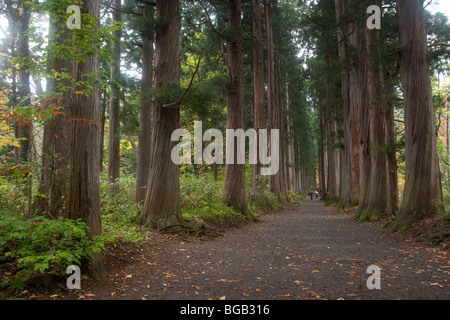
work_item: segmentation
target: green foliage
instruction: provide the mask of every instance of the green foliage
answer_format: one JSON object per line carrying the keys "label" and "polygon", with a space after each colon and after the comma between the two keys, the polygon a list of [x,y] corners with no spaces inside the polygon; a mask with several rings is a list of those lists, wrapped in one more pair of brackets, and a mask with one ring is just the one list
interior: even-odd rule
{"label": "green foliage", "polygon": [[169,104],[176,102],[182,96],[183,92],[179,84],[174,82],[166,81],[161,88],[155,89],[153,89],[154,99],[157,103],[162,105]]}
{"label": "green foliage", "polygon": [[197,176],[193,174],[187,173],[182,175],[180,181],[182,217],[190,218],[195,217],[204,221],[217,222],[224,222],[243,218],[242,216],[224,203],[224,194],[223,181],[215,180],[211,176],[206,174]]}
{"label": "green foliage", "polygon": [[182,209],[191,210],[215,202],[223,202],[224,198],[223,181],[215,181],[210,175],[201,175],[197,176],[191,173],[182,174],[180,181],[181,199],[181,205]]}
{"label": "green foliage", "polygon": [[134,177],[123,175],[119,182],[115,182],[119,187],[119,192],[113,196],[108,195],[108,190],[112,190],[108,181],[107,176],[104,172],[101,176],[101,209],[103,233],[112,239],[130,244],[136,244],[148,237],[147,230],[138,225],[137,220],[143,207],[133,201],[134,183]]}
{"label": "green foliage", "polygon": [[40,274],[45,274],[55,276],[61,276],[65,274],[66,268],[70,265],[82,265],[89,261],[92,253],[103,250],[107,238],[100,236],[90,239],[88,235],[88,228],[84,222],[65,219],[52,220],[42,217],[36,217],[32,219],[26,219],[17,213],[7,212],[2,212],[0,217],[0,270],[14,274],[1,282],[1,287],[23,289],[27,283]]}

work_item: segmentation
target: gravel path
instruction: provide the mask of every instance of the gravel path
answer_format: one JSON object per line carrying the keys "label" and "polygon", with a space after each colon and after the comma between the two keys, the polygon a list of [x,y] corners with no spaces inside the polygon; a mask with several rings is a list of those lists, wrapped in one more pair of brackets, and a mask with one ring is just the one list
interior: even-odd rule
{"label": "gravel path", "polygon": [[[265,215],[256,223],[250,223],[240,228],[227,230],[224,236],[203,242],[175,240],[160,234],[142,250],[131,256],[126,255],[127,265],[120,271],[115,270],[102,285],[84,287],[94,299],[215,299],[237,300],[338,299],[431,299],[448,300],[450,296],[450,263],[448,253],[406,240],[403,236],[384,231],[378,223],[363,223],[351,220],[348,216],[339,214],[333,209],[325,206],[319,201],[306,199],[299,209],[283,211],[277,214]],[[381,289],[368,290],[366,283],[368,277],[367,268],[373,264],[380,268]]]}

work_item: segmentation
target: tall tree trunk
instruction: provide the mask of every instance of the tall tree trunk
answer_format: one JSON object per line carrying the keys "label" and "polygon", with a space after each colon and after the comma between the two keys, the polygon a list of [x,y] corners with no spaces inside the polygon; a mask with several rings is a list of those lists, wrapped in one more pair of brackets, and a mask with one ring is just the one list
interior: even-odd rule
{"label": "tall tree trunk", "polygon": [[[141,92],[141,102],[139,126],[139,138],[137,164],[135,192],[135,201],[139,203],[145,200],[147,181],[149,172],[151,153],[151,141],[152,137],[151,133],[152,127],[152,104],[150,95],[150,91],[153,85],[153,59],[154,53],[152,36],[148,34],[149,30],[146,30],[142,35],[142,41],[143,45],[142,54],[142,69]],[[154,13],[153,7],[149,5],[145,5],[144,12],[144,16],[150,19],[153,17]]]}
{"label": "tall tree trunk", "polygon": [[320,135],[319,142],[319,168],[318,166],[319,174],[319,191],[322,197],[325,197],[327,190],[327,186],[326,161],[327,157],[326,150],[326,130],[325,126],[326,122],[325,117],[326,110],[324,110],[323,99],[319,99],[319,131]]}
{"label": "tall tree trunk", "polygon": [[[236,33],[228,37],[226,47],[229,81],[227,85],[227,121],[226,126],[227,130],[244,129],[244,118],[243,67],[243,43],[241,13],[242,13],[241,0],[229,0],[228,5],[228,28],[234,30]],[[248,207],[246,195],[245,172],[245,164],[235,164],[226,163],[225,170],[225,181],[226,203],[237,211],[249,217],[250,213]],[[237,143],[234,143],[234,154],[237,155]]]}
{"label": "tall tree trunk", "polygon": [[[28,63],[31,58],[29,46],[29,24],[31,16],[30,10],[25,3],[25,1],[20,1],[21,13],[19,19],[19,35],[17,44],[18,46],[18,57],[24,60],[26,62],[20,65],[18,74],[19,78],[18,87],[18,93],[21,106],[27,106],[31,104],[30,76],[30,72]],[[23,140],[20,142],[21,146],[19,153],[19,161],[20,163],[29,161],[30,147],[31,145],[30,140],[32,128],[32,124],[27,122],[19,125],[19,138]]]}
{"label": "tall tree trunk", "polygon": [[[253,117],[253,126],[259,136],[259,130],[265,128],[266,121],[265,120],[265,99],[264,76],[263,46],[262,27],[261,4],[261,0],[253,0],[253,80],[254,94]],[[253,186],[256,191],[260,191],[264,189],[265,185],[265,180],[264,176],[261,176],[261,162],[259,160],[253,167]],[[259,158],[259,154],[260,146],[258,137],[257,142],[257,148],[258,160]]]}
{"label": "tall tree trunk", "polygon": [[[15,39],[17,35],[17,46],[16,57],[24,61],[19,66],[17,74],[18,78],[17,85],[17,95],[13,95],[14,100],[17,98],[15,107],[19,106],[25,108],[29,107],[31,103],[30,76],[30,68],[31,56],[29,46],[29,39],[31,10],[25,0],[20,0],[17,4],[17,8],[13,8],[11,1],[7,3],[8,10],[12,10],[9,15],[10,17],[10,23],[15,24],[11,29],[18,33],[12,35]],[[16,138],[19,139],[20,148],[15,149],[17,164],[24,165],[31,161],[32,149],[32,138],[33,124],[31,119],[21,119],[15,126]],[[30,209],[32,192],[31,175],[25,172],[24,180],[21,184],[23,192],[28,200],[28,204],[27,215],[32,214]]]}
{"label": "tall tree trunk", "polygon": [[355,106],[350,103],[350,72],[348,64],[348,49],[349,41],[348,37],[350,24],[344,20],[347,8],[347,4],[345,0],[335,0],[336,14],[336,19],[338,22],[338,49],[339,59],[342,65],[341,78],[343,117],[344,147],[344,156],[342,160],[345,168],[343,173],[345,177],[342,188],[341,205],[348,206],[356,205],[359,191],[359,173],[357,124],[356,117]]}
{"label": "tall tree trunk", "polygon": [[[180,110],[179,105],[169,108],[160,102],[155,103],[152,152],[145,200],[142,215],[142,222],[145,227],[160,228],[182,222],[180,203],[180,193],[179,166],[174,163],[171,158],[171,151],[178,143],[171,140],[172,133],[180,127]],[[180,0],[158,0],[156,7],[157,19],[162,22],[156,31],[155,62],[155,88],[160,89],[168,86],[179,85],[180,79],[180,62],[179,43],[180,21]]]}
{"label": "tall tree trunk", "polygon": [[[116,195],[119,191],[118,181],[120,176],[120,130],[120,89],[118,83],[120,81],[121,47],[121,36],[122,32],[120,26],[114,33],[114,38],[111,44],[110,81],[111,79],[111,93],[109,115],[109,137],[108,152],[108,180],[110,185],[109,192]],[[113,22],[121,22],[121,0],[113,0],[112,4],[113,10]]]}
{"label": "tall tree trunk", "polygon": [[[264,6],[264,10],[266,30],[266,41],[267,57],[266,55],[267,63],[267,105],[268,127],[269,132],[274,129],[277,129],[276,124],[275,94],[275,83],[274,52],[273,29],[273,24],[271,12],[271,5],[270,0],[266,0]],[[269,176],[270,191],[280,198],[280,188],[279,173],[281,170],[276,174]],[[270,146],[270,150],[272,150],[274,146]]]}
{"label": "tall tree trunk", "polygon": [[100,172],[103,172],[104,168],[103,164],[104,156],[104,148],[105,132],[106,118],[106,114],[107,104],[109,104],[109,102],[106,98],[107,94],[107,90],[103,88],[101,95],[101,114],[100,118],[101,123],[100,136],[100,153],[99,162]]}
{"label": "tall tree trunk", "polygon": [[[369,194],[371,165],[370,160],[370,130],[368,118],[367,89],[367,65],[366,46],[365,31],[366,25],[356,21],[350,24],[349,37],[349,44],[355,51],[352,63],[354,67],[350,73],[350,86],[349,90],[350,104],[352,108],[350,112],[357,118],[358,145],[359,181],[359,189],[358,210],[362,210],[368,205]],[[366,9],[362,2],[354,1],[355,10],[361,14]]]}
{"label": "tall tree trunk", "polygon": [[[337,136],[336,109],[335,111],[336,100],[332,78],[328,73],[325,86],[326,96],[326,105],[328,117],[327,118],[327,145],[328,167],[328,179],[327,177],[328,184],[329,198],[333,201],[338,200],[339,194],[339,187],[338,183],[339,179],[339,165],[338,150],[336,150]],[[332,64],[331,58],[327,56],[326,61],[327,68],[330,68]]]}
{"label": "tall tree trunk", "polygon": [[399,212],[389,229],[402,230],[421,218],[439,212],[442,199],[441,183],[439,173],[435,123],[427,46],[427,38],[424,15],[423,0],[397,0],[397,10],[398,16],[401,53],[401,70],[404,96],[405,116],[405,150],[406,174],[403,198]]}
{"label": "tall tree trunk", "polygon": [[[386,152],[386,136],[384,108],[384,95],[383,91],[384,85],[384,76],[382,71],[381,58],[381,53],[380,32],[376,29],[366,29],[366,46],[368,54],[367,81],[368,102],[369,110],[370,150],[371,165],[368,203],[366,207],[359,217],[360,220],[377,220],[386,214],[387,208],[387,198],[388,166]],[[381,3],[371,1],[373,2],[369,4],[381,5]]]}
{"label": "tall tree trunk", "polygon": [[[22,107],[30,106],[31,102],[30,93],[30,70],[29,65],[31,57],[29,46],[29,27],[31,15],[30,9],[25,0],[18,0],[15,8],[12,1],[6,1],[8,11],[9,23],[11,27],[11,37],[18,40],[13,40],[13,48],[16,44],[15,57],[21,59],[24,63],[20,63],[17,71],[16,94],[14,97],[16,104]],[[32,131],[32,123],[28,119],[24,119],[17,124],[16,131],[16,138],[20,139],[20,147],[16,151],[16,159],[18,164],[22,164],[26,162],[30,161],[30,139]]]}
{"label": "tall tree trunk", "polygon": [[[39,195],[35,198],[34,209],[35,213],[40,213],[45,212],[51,217],[56,217],[64,215],[65,202],[68,183],[70,148],[70,120],[71,116],[70,97],[70,91],[63,92],[59,87],[61,84],[65,87],[70,87],[71,83],[66,74],[72,74],[72,64],[68,64],[64,54],[60,51],[62,47],[66,46],[71,37],[66,26],[66,21],[62,13],[67,8],[59,8],[51,13],[52,17],[49,28],[50,34],[49,47],[58,47],[58,50],[50,50],[49,55],[49,65],[48,67],[50,75],[55,72],[58,74],[57,78],[49,82],[48,92],[55,94],[55,97],[47,98],[45,102],[47,108],[55,111],[55,116],[44,125],[42,156],[42,171],[39,188]],[[53,51],[58,53],[54,55]]]}
{"label": "tall tree trunk", "polygon": [[[72,114],[70,131],[71,141],[70,169],[68,179],[68,194],[66,206],[66,217],[70,219],[81,219],[89,226],[89,233],[91,237],[101,234],[100,199],[99,176],[99,140],[100,106],[98,85],[94,84],[99,68],[98,53],[85,55],[82,60],[74,62],[73,76],[77,83],[88,81],[93,87],[90,95],[73,93],[71,106]],[[100,0],[84,1],[81,7],[81,15],[89,15],[97,22],[90,29],[90,31],[97,29],[100,13]],[[105,274],[102,255],[94,253],[89,265],[89,273],[92,278],[100,280]],[[76,91],[83,91],[89,88],[85,85],[78,85]],[[82,24],[88,24],[84,20]]]}
{"label": "tall tree trunk", "polygon": [[280,192],[288,199],[287,181],[286,166],[286,138],[284,106],[285,100],[283,97],[283,88],[284,88],[281,84],[281,78],[280,65],[281,63],[277,47],[276,53],[275,66],[276,91],[276,118],[277,128],[279,128],[280,141],[279,142],[279,155],[280,163],[279,174]]}
{"label": "tall tree trunk", "polygon": [[[287,113],[286,120],[287,124],[286,125],[286,131],[288,142],[287,146],[288,182],[288,188],[294,193],[298,192],[295,175],[295,146],[293,134],[292,129],[293,124],[292,119],[289,114],[291,108],[290,93],[289,91],[290,89],[289,75],[287,71],[285,76],[286,88],[286,109]],[[286,63],[288,63],[288,59],[286,57]]]}
{"label": "tall tree trunk", "polygon": [[385,125],[386,132],[387,154],[386,152],[387,160],[388,171],[387,192],[388,197],[387,202],[387,207],[386,214],[389,216],[393,216],[397,212],[398,208],[399,197],[398,186],[398,171],[396,149],[395,145],[396,143],[395,135],[394,112],[394,105],[393,101],[394,91],[394,86],[392,86],[386,90],[389,92],[386,95]]}

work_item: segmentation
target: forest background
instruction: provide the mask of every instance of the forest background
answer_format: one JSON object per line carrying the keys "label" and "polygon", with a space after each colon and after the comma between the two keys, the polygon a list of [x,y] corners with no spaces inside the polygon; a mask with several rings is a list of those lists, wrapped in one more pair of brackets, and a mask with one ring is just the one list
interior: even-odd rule
{"label": "forest background", "polygon": [[[114,241],[132,244],[147,240],[149,227],[164,231],[200,234],[210,228],[255,219],[265,211],[275,211],[286,203],[298,203],[312,189],[317,189],[326,202],[344,209],[359,204],[345,198],[347,132],[345,128],[344,74],[354,72],[358,64],[358,52],[370,58],[370,45],[358,51],[362,42],[348,43],[346,57],[342,57],[343,30],[350,25],[363,26],[369,16],[364,10],[371,4],[379,5],[382,10],[382,28],[378,33],[383,53],[377,61],[387,75],[384,84],[391,125],[386,144],[364,141],[366,153],[383,153],[385,167],[390,170],[395,191],[384,188],[382,192],[396,195],[389,206],[372,214],[363,211],[361,195],[356,219],[394,221],[401,204],[406,182],[405,100],[400,65],[401,46],[399,42],[398,1],[361,1],[359,7],[352,1],[325,0],[315,1],[176,1],[110,0],[81,3],[81,29],[68,29],[66,22],[72,13],[65,10],[74,2],[65,0],[3,0],[0,5],[0,270],[2,289],[21,289],[46,277],[63,276],[68,265],[85,265],[93,279],[103,277],[101,253]],[[203,121],[203,129],[254,128],[280,128],[280,173],[272,177],[259,176],[259,165],[230,166],[213,164],[174,165],[167,161],[172,145],[169,133],[178,128],[194,131],[194,121]],[[447,221],[450,202],[450,90],[449,63],[450,27],[447,14],[439,13],[449,5],[436,6],[434,1],[425,1],[424,20],[430,69],[439,178],[442,193],[434,217],[440,223]],[[410,228],[410,222],[396,224],[396,231]],[[162,57],[173,57],[172,63],[161,63]],[[360,123],[370,123],[361,113]]]}

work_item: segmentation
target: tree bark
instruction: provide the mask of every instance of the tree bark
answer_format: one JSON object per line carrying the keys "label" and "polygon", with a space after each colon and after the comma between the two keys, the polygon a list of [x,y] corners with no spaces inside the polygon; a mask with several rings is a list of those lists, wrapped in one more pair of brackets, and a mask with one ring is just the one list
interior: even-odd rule
{"label": "tree bark", "polygon": [[[30,72],[31,53],[29,47],[29,39],[31,12],[29,7],[24,0],[20,0],[18,6],[20,11],[18,23],[18,31],[17,50],[18,58],[22,59],[25,62],[19,66],[18,75],[19,80],[17,88],[18,92],[19,104],[22,107],[26,107],[31,105]],[[20,148],[18,151],[18,164],[25,164],[32,161],[32,148],[33,124],[30,118],[18,124],[18,137],[20,139]],[[28,207],[28,216],[30,216],[32,189],[32,175],[25,173],[24,182],[21,183],[24,185],[23,191],[29,202]]]}
{"label": "tree bark", "polygon": [[398,210],[399,195],[398,188],[398,170],[396,150],[395,144],[396,144],[395,134],[394,113],[394,106],[393,102],[394,90],[394,85],[387,89],[386,100],[387,109],[385,111],[385,125],[387,141],[387,154],[386,152],[388,169],[387,194],[388,194],[386,215],[393,216]]}
{"label": "tree bark", "polygon": [[[353,68],[350,73],[350,80],[349,93],[351,109],[350,114],[354,116],[354,120],[357,124],[356,128],[350,130],[357,130],[357,145],[353,141],[353,155],[354,163],[359,163],[359,187],[358,210],[362,210],[368,205],[369,194],[371,165],[370,160],[370,130],[368,118],[367,81],[367,67],[366,46],[365,31],[366,25],[356,20],[350,24],[349,37],[349,44],[355,51],[352,61]],[[365,11],[364,4],[357,1],[353,1],[354,10],[360,13]],[[358,157],[357,162],[355,157]]]}
{"label": "tree bark", "polygon": [[[119,193],[119,187],[118,182],[120,175],[120,104],[120,90],[118,82],[120,82],[121,38],[122,32],[120,26],[114,33],[114,38],[111,44],[111,55],[110,70],[111,92],[109,114],[109,128],[108,161],[108,173],[109,191],[111,195]],[[121,0],[113,0],[112,4],[113,10],[113,22],[121,22]]]}
{"label": "tree bark", "polygon": [[[70,167],[68,179],[68,194],[66,206],[66,217],[70,219],[80,219],[88,225],[90,238],[101,234],[100,200],[99,175],[99,162],[100,112],[99,89],[95,80],[88,76],[94,74],[96,78],[99,68],[98,53],[86,55],[82,59],[74,62],[73,76],[76,82],[85,81],[89,82],[93,87],[91,95],[73,93],[71,106],[72,110],[71,127],[70,125],[71,144]],[[81,15],[90,15],[96,22],[90,30],[95,30],[98,26],[100,11],[100,0],[84,1],[81,7]],[[94,253],[88,267],[90,276],[95,279],[101,279],[105,274],[102,256]],[[75,91],[83,91],[87,89],[86,85],[79,84]]]}
{"label": "tree bark", "polygon": [[287,181],[286,152],[286,135],[284,107],[285,100],[283,97],[283,88],[281,84],[280,60],[278,47],[275,51],[275,83],[276,105],[276,125],[279,130],[280,139],[279,142],[279,154],[280,164],[278,176],[279,176],[280,193],[284,195],[285,199],[288,199]]}
{"label": "tree bark", "polygon": [[[64,53],[59,50],[50,49],[49,56],[50,62],[48,68],[50,74],[54,72],[58,74],[57,78],[49,82],[48,92],[56,94],[56,96],[46,98],[45,103],[46,107],[55,111],[55,116],[44,125],[42,156],[42,170],[39,188],[39,194],[35,199],[34,207],[35,214],[46,212],[49,216],[53,218],[64,215],[67,188],[68,182],[70,151],[70,129],[71,107],[70,91],[63,91],[58,86],[70,87],[72,82],[63,75],[72,74],[72,64],[68,64]],[[68,32],[63,13],[66,8],[60,8],[51,13],[52,17],[49,28],[50,34],[49,47],[64,47],[71,38]]]}
{"label": "tree bark", "polygon": [[[241,0],[229,0],[228,5],[228,28],[234,31],[234,35],[228,37],[226,43],[227,64],[228,66],[227,70],[229,81],[227,85],[227,119],[226,128],[234,130],[239,129],[244,129],[244,107],[243,78],[243,43],[241,14],[242,10],[241,5]],[[248,207],[246,194],[245,173],[245,164],[230,163],[226,163],[225,168],[225,184],[226,202],[228,206],[232,207],[238,212],[250,217],[250,213]],[[234,143],[234,154],[237,155],[237,143]]]}
{"label": "tree bark", "polygon": [[[154,54],[153,41],[151,35],[147,34],[147,29],[142,36],[143,49],[142,66],[141,95],[141,104],[139,126],[139,138],[137,164],[135,192],[135,201],[139,203],[145,200],[147,181],[149,172],[151,153],[151,142],[152,136],[151,132],[152,128],[152,104],[150,95],[150,91],[153,86],[153,58]],[[145,17],[153,17],[154,13],[153,7],[149,5],[145,5],[144,14]]]}
{"label": "tree bark", "polygon": [[[360,212],[359,220],[376,220],[384,216],[387,210],[387,198],[388,166],[386,152],[386,136],[384,108],[384,96],[383,92],[384,84],[384,78],[381,63],[381,53],[380,32],[376,29],[371,30],[366,29],[366,46],[368,54],[367,80],[367,84],[369,115],[370,154],[371,162],[369,192],[369,196],[367,205],[363,212]],[[372,2],[371,4],[382,5],[377,2]]]}
{"label": "tree bark", "polygon": [[[339,200],[339,163],[338,150],[336,150],[337,136],[336,109],[335,111],[336,99],[331,77],[328,73],[325,86],[326,96],[326,106],[328,115],[326,124],[327,128],[327,146],[328,168],[328,177],[327,179],[329,196],[330,200],[335,201]],[[326,64],[328,68],[332,65],[331,57],[326,57]]]}
{"label": "tree bark", "polygon": [[[266,124],[265,117],[265,98],[264,77],[263,44],[262,27],[261,4],[261,0],[253,0],[253,85],[254,89],[253,120],[253,126],[259,136],[259,130],[264,129]],[[265,177],[260,175],[261,171],[261,162],[259,160],[253,167],[253,186],[256,191],[262,191],[265,186]],[[259,154],[260,146],[258,137],[257,142],[257,148],[258,160],[259,158]]]}
{"label": "tree bark", "polygon": [[[277,129],[276,124],[275,94],[275,83],[274,52],[273,29],[273,24],[271,12],[271,5],[270,0],[266,0],[264,6],[264,10],[266,30],[266,44],[267,54],[266,58],[267,62],[266,64],[267,72],[267,108],[268,124],[268,128],[269,134],[272,129]],[[270,191],[280,198],[280,180],[278,175],[281,170],[277,174],[271,175],[269,178]],[[272,146],[268,149],[272,150]]]}
{"label": "tree bark", "polygon": [[441,212],[442,195],[441,184],[439,173],[435,123],[427,46],[427,37],[424,14],[423,0],[397,0],[397,8],[399,27],[399,37],[401,50],[401,70],[404,96],[405,118],[405,153],[406,171],[404,193],[399,212],[390,227],[391,230],[402,230],[423,217]]}
{"label": "tree bark", "polygon": [[343,207],[356,205],[358,201],[359,185],[358,137],[357,134],[357,122],[355,109],[355,105],[350,103],[350,71],[348,64],[349,29],[352,27],[344,18],[346,14],[348,3],[344,0],[335,0],[336,14],[336,19],[338,23],[338,51],[340,63],[342,64],[341,79],[342,100],[343,112],[344,151],[343,164],[345,168],[344,172],[345,178],[340,200]]}
{"label": "tree bark", "polygon": [[320,135],[319,142],[319,162],[318,166],[319,174],[319,191],[323,198],[324,198],[327,192],[327,175],[326,171],[327,165],[326,158],[327,160],[326,147],[326,126],[325,128],[326,121],[325,116],[326,110],[324,110],[323,99],[319,99],[319,131]]}
{"label": "tree bark", "polygon": [[[158,229],[181,222],[179,166],[173,163],[171,156],[171,151],[179,143],[171,140],[171,134],[180,126],[180,109],[178,105],[172,108],[165,108],[161,102],[155,103],[152,153],[142,217],[142,222],[144,226]],[[179,85],[180,79],[180,62],[179,43],[180,21],[180,0],[158,0],[156,7],[157,19],[162,22],[156,31],[155,62],[155,88],[159,89],[167,85]]]}

